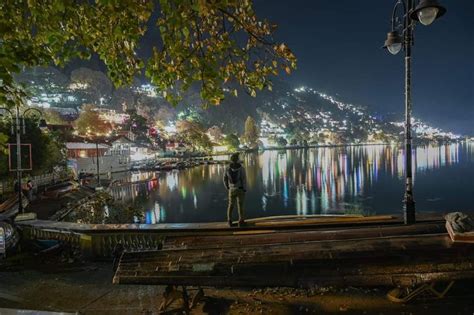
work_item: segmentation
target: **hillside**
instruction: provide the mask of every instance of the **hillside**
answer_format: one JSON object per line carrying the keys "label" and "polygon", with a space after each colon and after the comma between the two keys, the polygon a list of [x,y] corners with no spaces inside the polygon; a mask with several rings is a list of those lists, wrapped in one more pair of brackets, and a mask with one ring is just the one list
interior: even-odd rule
{"label": "hillside", "polygon": [[[151,121],[161,121],[164,125],[173,123],[178,119],[192,118],[199,121],[207,127],[218,125],[226,133],[232,132],[241,133],[246,117],[251,116],[259,122],[263,133],[290,138],[298,138],[316,142],[389,142],[402,140],[403,126],[400,114],[399,121],[386,121],[373,115],[366,107],[343,102],[316,89],[306,87],[292,88],[284,82],[274,81],[273,91],[263,91],[252,97],[238,89],[238,97],[229,96],[218,106],[202,109],[199,96],[192,88],[178,107],[171,106],[149,85],[136,82],[132,87],[115,89],[104,73],[86,68],[81,68],[65,73],[53,68],[37,68],[22,73],[16,78],[28,86],[31,95],[30,104],[36,106],[79,109],[83,103],[93,104],[98,107],[113,109],[120,111],[129,108],[136,108],[138,113],[146,117]],[[455,135],[427,125],[417,120],[414,124],[416,135],[422,140],[439,140],[456,139]]]}

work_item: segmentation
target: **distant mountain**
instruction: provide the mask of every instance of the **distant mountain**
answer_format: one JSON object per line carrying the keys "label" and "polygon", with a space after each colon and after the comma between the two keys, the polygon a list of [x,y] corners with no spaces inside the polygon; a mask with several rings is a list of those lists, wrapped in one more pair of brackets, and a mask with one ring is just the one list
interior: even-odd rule
{"label": "distant mountain", "polygon": [[[261,126],[263,132],[274,133],[276,125],[280,131],[279,136],[290,138],[296,135],[309,141],[330,143],[399,142],[403,140],[404,130],[403,116],[391,114],[374,116],[366,107],[345,102],[323,92],[307,87],[292,88],[284,82],[279,81],[274,83],[272,91],[263,91],[254,98],[244,94],[240,93],[238,98],[227,98],[220,106],[204,109],[195,106],[191,106],[207,125],[217,125],[228,131],[243,131],[243,123],[247,116],[252,116],[265,125]],[[416,142],[458,140],[459,136],[428,125],[417,119],[413,119],[414,138]]]}
{"label": "distant mountain", "polygon": [[[160,120],[170,124],[177,119],[189,117],[200,121],[207,127],[216,125],[222,128],[225,133],[232,132],[242,133],[245,119],[249,116],[254,117],[261,125],[262,133],[273,133],[271,126],[277,126],[280,134],[272,136],[297,137],[318,142],[388,142],[401,140],[403,135],[403,126],[401,114],[398,122],[393,114],[381,116],[372,114],[366,107],[345,102],[316,89],[306,87],[292,88],[284,82],[275,80],[272,91],[261,91],[253,98],[238,88],[238,97],[229,96],[218,106],[202,108],[198,91],[191,88],[182,102],[176,107],[172,107],[149,85],[138,82],[127,88],[114,89],[107,77],[104,73],[86,68],[75,69],[68,75],[54,68],[36,68],[22,73],[16,78],[28,86],[31,96],[31,105],[70,108],[78,108],[85,103],[94,104],[99,107],[121,110],[128,108],[136,108],[139,113],[154,121]],[[454,140],[457,136],[430,126],[416,120],[413,125],[419,140]]]}

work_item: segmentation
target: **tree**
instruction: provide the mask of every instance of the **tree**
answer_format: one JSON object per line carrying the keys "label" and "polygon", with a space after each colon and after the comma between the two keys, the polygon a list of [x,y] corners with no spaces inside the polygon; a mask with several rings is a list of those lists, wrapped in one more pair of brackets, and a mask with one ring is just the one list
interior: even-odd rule
{"label": "tree", "polygon": [[352,142],[354,141],[358,143],[363,143],[366,141],[367,141],[368,134],[368,130],[362,126],[353,126],[355,127],[351,128],[350,133],[351,134],[346,137]]}
{"label": "tree", "polygon": [[179,139],[189,144],[194,148],[201,151],[210,151],[212,148],[212,143],[209,137],[205,132],[205,128],[199,123],[195,121],[184,120],[180,120],[176,122],[176,128],[178,135]]}
{"label": "tree", "polygon": [[125,124],[123,125],[123,129],[129,131],[131,131],[136,134],[136,136],[137,140],[146,141],[148,141],[148,134],[149,128],[147,119],[141,115],[137,113],[138,112],[134,109],[129,109],[125,112],[129,115],[129,118]]}
{"label": "tree", "polygon": [[190,131],[186,136],[186,142],[190,143],[191,144],[193,148],[197,149],[199,151],[208,152],[212,150],[212,143],[208,135],[207,134],[194,131]]}
{"label": "tree", "polygon": [[248,116],[245,122],[245,127],[244,132],[243,139],[246,145],[247,145],[251,148],[254,148],[258,146],[259,131],[255,120],[250,116]]}
{"label": "tree", "polygon": [[66,157],[67,151],[64,140],[61,134],[53,132],[48,135],[49,140],[46,144],[45,149],[47,158],[44,162],[42,166],[43,170],[50,172],[54,171],[55,167],[61,166],[65,166],[66,162]]}
{"label": "tree", "polygon": [[45,119],[48,124],[57,125],[61,125],[66,124],[66,121],[61,117],[60,113],[54,110],[50,109],[43,109],[42,111],[43,115],[44,120]]}
{"label": "tree", "polygon": [[100,102],[94,105],[101,105],[102,100],[109,100],[112,94],[112,84],[106,75],[101,71],[96,71],[88,68],[82,67],[72,71],[70,76],[71,82],[70,87],[74,87],[75,92],[80,94],[87,98],[87,101],[90,102],[99,100]]}
{"label": "tree", "polygon": [[136,104],[136,96],[134,92],[131,87],[120,87],[113,92],[112,97],[110,103],[112,108],[115,108],[116,110],[120,110],[125,112],[128,109],[133,108]]}
{"label": "tree", "polygon": [[[64,143],[61,139],[50,133],[43,133],[38,126],[38,119],[30,118],[25,119],[25,120],[25,134],[21,134],[23,144],[31,144],[32,170],[30,173],[35,175],[53,171],[53,167],[59,164],[64,165],[65,157]],[[10,175],[8,166],[8,162],[6,148],[7,143],[16,143],[16,136],[10,132],[11,130],[11,122],[0,122],[0,176],[6,177]]]}
{"label": "tree", "polygon": [[286,139],[282,137],[278,137],[276,140],[277,145],[280,147],[285,147],[288,143]]}
{"label": "tree", "polygon": [[142,0],[111,0],[77,1],[63,0],[47,1],[13,0],[0,2],[0,35],[0,73],[2,77],[0,88],[0,102],[7,102],[10,107],[24,102],[24,92],[14,81],[12,74],[25,67],[56,65],[63,66],[75,58],[89,59],[93,54],[105,63],[111,81],[117,86],[131,84],[135,75],[140,74],[146,63],[138,57],[137,52],[140,42],[147,31],[156,33],[157,43],[147,55],[151,55],[146,64],[146,75],[167,100],[176,104],[186,90],[195,82],[200,82],[200,97],[211,104],[219,104],[224,97],[224,85],[230,87],[228,94],[236,94],[231,84],[239,83],[251,95],[255,95],[257,90],[271,87],[270,76],[277,74],[280,68],[289,73],[296,67],[296,58],[286,45],[274,41],[272,35],[277,27],[264,20],[258,19],[253,8],[253,1],[231,0],[212,1],[194,0],[187,1],[175,0],[146,1]]}
{"label": "tree", "polygon": [[4,176],[8,169],[8,142],[9,138],[8,133],[9,131],[5,130],[2,125],[0,125],[1,129],[0,134],[0,167],[1,165],[0,172],[0,176]]}
{"label": "tree", "polygon": [[103,135],[107,134],[113,130],[111,124],[101,119],[99,113],[95,110],[93,105],[87,104],[82,107],[82,110],[78,118],[75,122],[75,127],[80,135],[86,135],[90,134],[95,135]]}
{"label": "tree", "polygon": [[339,145],[345,143],[345,140],[342,133],[341,132],[333,131],[334,132],[330,132],[329,136],[329,140],[331,144],[335,145]]}
{"label": "tree", "polygon": [[270,134],[272,135],[269,135],[267,139],[268,139],[269,144],[274,145],[278,144],[277,143],[277,139],[278,137],[274,134]]}
{"label": "tree", "polygon": [[289,141],[291,145],[303,145],[303,144],[309,137],[307,130],[301,127],[294,124],[295,123],[291,123],[287,125],[286,132],[288,135]]}
{"label": "tree", "polygon": [[204,133],[205,130],[203,126],[199,123],[194,121],[186,120],[178,120],[176,123],[176,129],[179,134],[184,134],[189,132]]}
{"label": "tree", "polygon": [[239,148],[240,142],[238,136],[235,134],[229,134],[225,136],[223,142],[224,145],[227,146],[228,150],[232,152],[235,151]]}
{"label": "tree", "polygon": [[321,132],[319,132],[315,134],[310,138],[310,143],[313,144],[326,144],[327,137],[325,133]]}
{"label": "tree", "polygon": [[113,202],[113,197],[108,193],[103,191],[99,191],[94,197],[89,200],[82,203],[74,209],[70,215],[70,220],[75,222],[87,224],[102,224],[106,222],[107,218],[106,213],[104,210],[107,206],[112,208]]}
{"label": "tree", "polygon": [[212,126],[212,127],[207,130],[209,131],[207,131],[210,136],[211,140],[217,142],[221,142],[223,139],[223,134],[221,128],[217,126]]}
{"label": "tree", "polygon": [[171,121],[173,121],[176,115],[175,110],[172,108],[168,106],[161,106],[156,113],[154,118],[160,125],[164,126],[168,125]]}

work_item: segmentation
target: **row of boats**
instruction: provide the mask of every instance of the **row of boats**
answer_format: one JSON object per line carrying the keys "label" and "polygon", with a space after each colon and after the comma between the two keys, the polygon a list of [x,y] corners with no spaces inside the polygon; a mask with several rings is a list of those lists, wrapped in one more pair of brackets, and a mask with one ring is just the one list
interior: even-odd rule
{"label": "row of boats", "polygon": [[222,164],[226,164],[229,162],[225,160],[214,160],[211,158],[206,159],[199,159],[177,160],[171,160],[159,161],[155,160],[136,163],[131,167],[132,171],[164,171],[179,170],[196,167],[202,165]]}

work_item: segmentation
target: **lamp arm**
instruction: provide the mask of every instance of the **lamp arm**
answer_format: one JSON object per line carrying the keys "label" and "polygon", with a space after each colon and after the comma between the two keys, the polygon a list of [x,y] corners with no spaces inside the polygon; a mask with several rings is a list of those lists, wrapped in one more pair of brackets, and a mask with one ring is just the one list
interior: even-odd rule
{"label": "lamp arm", "polygon": [[0,107],[0,110],[3,110],[9,113],[12,119],[13,119],[14,115],[11,111],[11,110],[5,107]]}
{"label": "lamp arm", "polygon": [[29,112],[32,111],[37,112],[40,117],[43,117],[43,112],[38,109],[34,108],[30,108],[26,109],[23,113],[23,116],[26,117]]}
{"label": "lamp arm", "polygon": [[[403,12],[404,16],[407,16],[408,12],[407,7],[408,9],[408,6],[406,2],[407,0],[397,0],[397,1],[394,6],[392,12],[392,16],[391,21],[392,31],[396,30],[395,29],[395,19],[397,11],[397,10],[400,6],[403,8]],[[409,1],[411,0],[408,0]]]}
{"label": "lamp arm", "polygon": [[29,113],[36,112],[41,119],[43,117],[43,113],[39,109],[33,108],[29,108],[25,110],[24,109],[22,116],[22,120],[23,134],[27,133],[26,132],[26,128],[25,117],[27,117]]}

